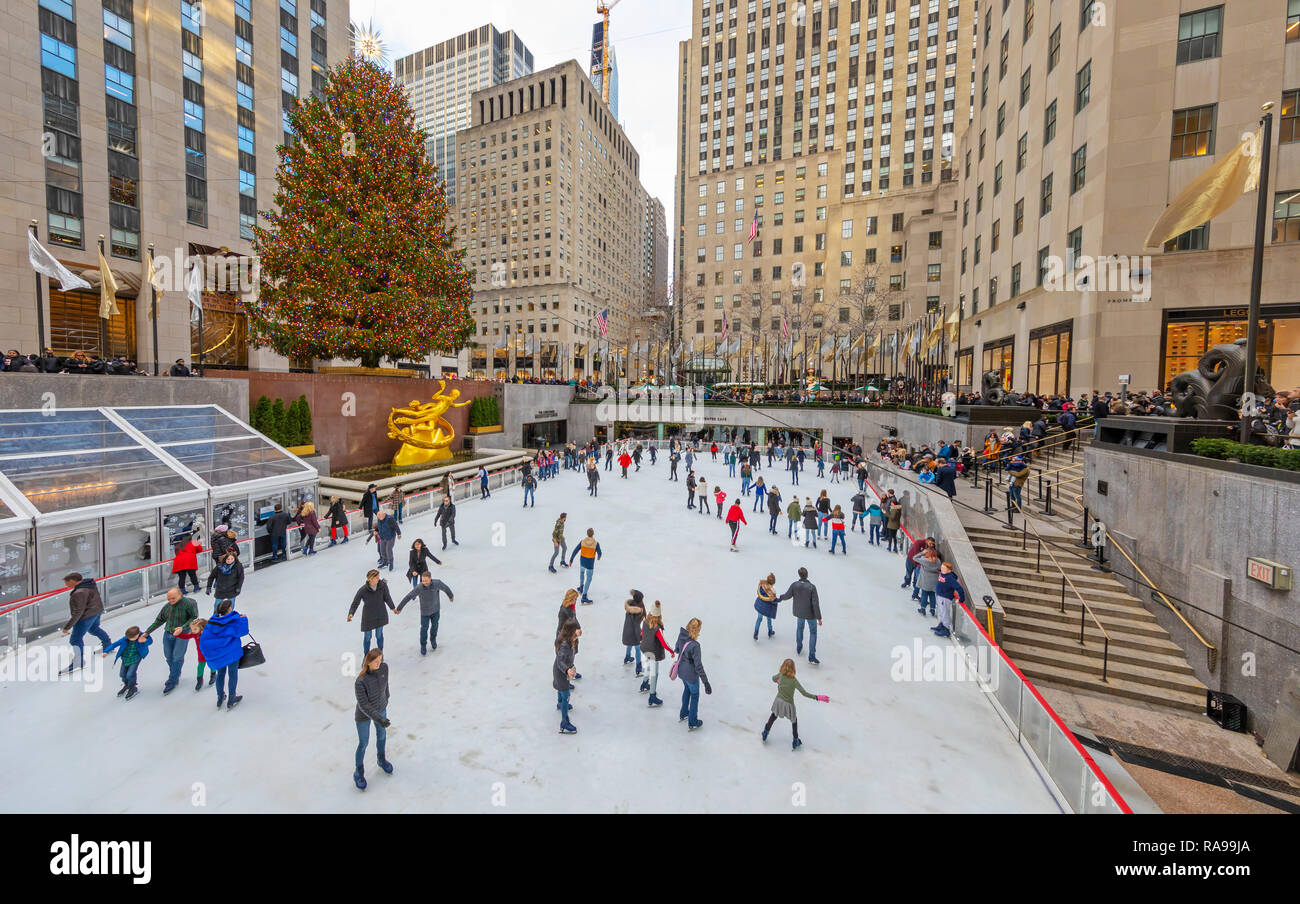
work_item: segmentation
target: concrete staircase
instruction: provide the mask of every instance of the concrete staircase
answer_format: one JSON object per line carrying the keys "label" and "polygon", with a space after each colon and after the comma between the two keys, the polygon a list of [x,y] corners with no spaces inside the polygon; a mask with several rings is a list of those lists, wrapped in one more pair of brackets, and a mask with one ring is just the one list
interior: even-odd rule
{"label": "concrete staircase", "polygon": [[[1061,612],[1062,577],[1045,548],[1042,554],[1042,572],[1037,571],[1037,545],[1032,534],[1024,551],[1021,532],[998,529],[990,524],[976,526],[967,523],[967,533],[1006,613],[1001,645],[1021,670],[1033,681],[1099,693],[1188,712],[1204,713],[1206,688],[1198,682],[1182,651],[1152,615],[1113,575],[1093,570],[1069,537],[1046,538],[1057,560],[1110,637],[1107,680],[1101,681],[1104,641],[1093,620],[1083,613],[1084,644],[1080,644],[1081,606],[1068,584],[1065,589],[1065,612]],[[1027,508],[1032,493],[1025,492]]]}

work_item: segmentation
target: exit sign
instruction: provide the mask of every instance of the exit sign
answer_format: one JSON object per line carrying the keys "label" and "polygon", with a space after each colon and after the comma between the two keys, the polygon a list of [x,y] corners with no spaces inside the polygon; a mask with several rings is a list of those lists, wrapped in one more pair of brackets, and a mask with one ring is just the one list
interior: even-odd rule
{"label": "exit sign", "polygon": [[1292,589],[1292,569],[1287,566],[1259,558],[1249,557],[1247,565],[1247,574],[1249,578],[1264,584],[1273,589],[1288,590]]}

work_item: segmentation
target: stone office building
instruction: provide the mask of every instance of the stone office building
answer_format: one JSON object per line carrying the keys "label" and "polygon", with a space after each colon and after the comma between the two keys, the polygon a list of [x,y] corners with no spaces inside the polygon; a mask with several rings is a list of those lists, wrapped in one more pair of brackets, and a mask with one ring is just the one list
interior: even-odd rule
{"label": "stone office building", "polygon": [[[9,101],[0,112],[0,152],[6,177],[0,187],[0,278],[8,288],[0,304],[0,335],[6,348],[34,351],[46,344],[62,355],[81,349],[108,357],[122,355],[152,369],[152,361],[197,357],[199,343],[178,273],[175,290],[164,295],[158,312],[158,349],[153,348],[147,288],[142,290],[147,246],[153,243],[156,257],[176,261],[197,253],[237,264],[249,253],[258,210],[272,205],[278,145],[286,140],[287,110],[297,97],[322,88],[325,69],[347,53],[347,0],[306,0],[142,3],[137,0],[25,0],[5,4],[0,16],[5,51],[0,68],[0,93]],[[250,351],[238,285],[205,293],[205,351],[208,364],[283,369],[290,363],[269,352]],[[92,280],[92,290],[65,292],[43,279],[45,337],[38,337],[34,274],[27,262],[28,226],[35,219],[41,242],[68,267]],[[107,323],[107,346],[101,345],[97,255],[99,234],[119,288],[118,313]]]}
{"label": "stone office building", "polygon": [[1129,375],[1134,389],[1164,389],[1175,375],[1193,368],[1206,349],[1245,336],[1258,195],[1249,193],[1224,214],[1155,249],[1143,247],[1149,229],[1183,188],[1257,127],[1263,102],[1273,102],[1274,123],[1263,278],[1260,362],[1276,388],[1300,386],[1300,237],[1300,166],[1300,0],[1238,0],[1213,6],[1172,0],[1119,3],[1088,0],[1014,0],[983,4],[979,28],[975,113],[958,152],[961,195],[959,282],[953,302],[964,311],[957,369],[961,386],[978,385],[981,372],[997,371],[1008,388],[1044,394],[1119,389],[1119,375]]}
{"label": "stone office building", "polygon": [[[456,225],[468,267],[475,271],[473,311],[478,333],[469,355],[469,374],[492,377],[591,378],[597,371],[610,380],[614,370],[600,363],[629,342],[629,327],[643,305],[642,242],[645,192],[639,181],[640,157],[576,60],[473,94],[470,127],[457,135],[458,155]],[[602,337],[597,319],[607,311],[608,333]]]}

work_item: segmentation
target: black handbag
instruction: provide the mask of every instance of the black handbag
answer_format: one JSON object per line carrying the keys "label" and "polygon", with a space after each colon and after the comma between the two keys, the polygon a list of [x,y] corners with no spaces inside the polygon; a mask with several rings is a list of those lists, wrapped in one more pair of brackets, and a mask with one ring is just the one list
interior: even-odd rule
{"label": "black handbag", "polygon": [[243,646],[242,655],[237,667],[241,670],[265,664],[266,660],[261,647],[250,634],[250,642]]}

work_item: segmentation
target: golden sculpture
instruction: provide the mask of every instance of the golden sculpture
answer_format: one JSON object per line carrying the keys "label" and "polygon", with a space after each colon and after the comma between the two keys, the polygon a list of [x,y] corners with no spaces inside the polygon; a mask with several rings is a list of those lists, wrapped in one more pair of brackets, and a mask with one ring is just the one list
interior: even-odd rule
{"label": "golden sculpture", "polygon": [[400,440],[403,444],[391,461],[395,467],[404,467],[453,459],[449,447],[455,438],[454,428],[443,416],[449,408],[468,406],[472,400],[458,403],[459,389],[446,393],[446,380],[439,380],[440,387],[431,402],[422,403],[413,399],[407,407],[393,408],[388,417],[388,437]]}

